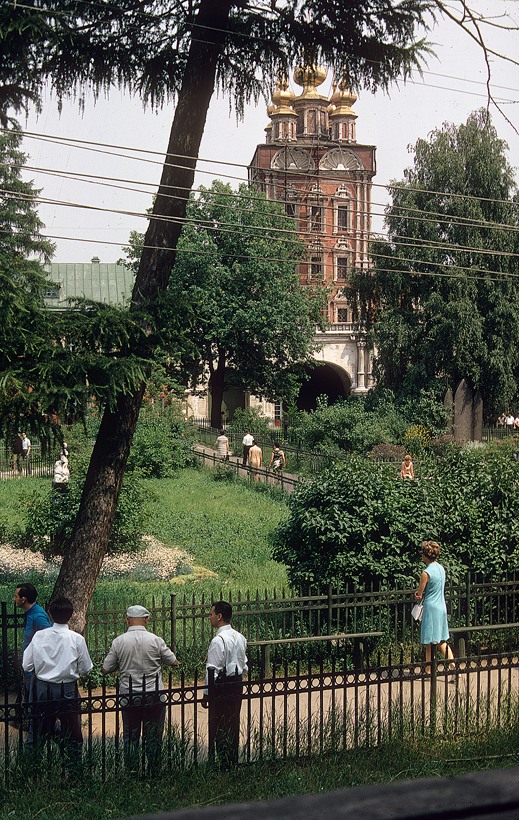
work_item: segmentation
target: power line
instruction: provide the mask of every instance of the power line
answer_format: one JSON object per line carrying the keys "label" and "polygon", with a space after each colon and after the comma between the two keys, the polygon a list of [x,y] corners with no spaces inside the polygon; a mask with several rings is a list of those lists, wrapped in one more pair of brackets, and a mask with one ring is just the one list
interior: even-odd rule
{"label": "power line", "polygon": [[[432,265],[442,268],[442,271],[432,271],[408,270],[385,268],[376,268],[376,273],[397,273],[401,276],[427,276],[431,278],[451,278],[466,281],[502,282],[519,279],[519,274],[498,271],[461,267],[454,264],[448,265],[444,263],[426,262],[416,259],[399,259],[399,261],[405,261],[420,265]],[[143,243],[135,246],[136,250],[141,251],[145,249],[156,250],[174,250],[179,253],[200,257],[211,257],[211,248],[207,251],[182,247],[168,247],[147,245]],[[241,254],[231,254],[225,253],[226,260],[238,260],[287,263],[287,258]],[[86,243],[110,245],[122,248],[127,247],[129,243],[89,239],[81,240]],[[50,240],[77,241],[77,237],[70,237],[59,235],[45,234],[42,238]],[[311,263],[306,259],[298,260],[292,260],[294,265],[309,267]],[[457,273],[444,271],[449,267],[455,269]],[[0,229],[0,233],[11,234],[7,229]],[[373,254],[382,258],[389,258],[385,254]],[[323,275],[322,283],[327,285],[327,281]],[[339,288],[341,283],[334,282]],[[477,275],[478,271],[485,275]],[[371,269],[366,269],[368,275]]]}
{"label": "power line", "polygon": [[[184,225],[194,225],[210,232],[217,231],[230,234],[241,235],[243,227],[232,222],[220,222],[216,225],[210,225],[202,220],[187,216],[183,217],[178,217],[134,211],[127,211],[120,209],[107,208],[39,197],[24,195],[5,189],[0,189],[0,193],[12,199],[22,199],[33,202],[37,201],[43,204],[113,213],[119,215],[143,218],[147,220],[154,219]],[[418,236],[414,242],[420,243],[420,248],[424,250],[446,250],[450,255],[454,253],[475,253],[481,256],[490,255],[510,258],[519,257],[519,253],[485,248],[481,249],[475,246],[454,246],[447,242],[436,242],[432,240],[423,240]],[[290,237],[296,240],[300,238],[308,240],[318,239],[320,235],[310,230],[304,231],[267,226],[256,225],[249,226],[248,230],[253,231],[257,238],[277,236],[276,241],[286,245],[291,244]],[[367,231],[355,232],[355,234],[366,233],[366,239],[386,238],[393,245],[400,247],[413,247],[411,237]],[[351,242],[354,238],[345,233],[344,238]],[[230,206],[223,206],[224,210],[234,211]],[[416,264],[424,264],[423,260],[415,259]],[[307,247],[308,254],[312,255],[312,249]],[[398,242],[397,239],[405,239],[407,242]],[[370,256],[377,256],[370,250]],[[414,220],[418,217],[409,217]],[[431,264],[444,264],[432,262]]]}
{"label": "power line", "polygon": [[[472,227],[513,232],[519,232],[519,226],[462,216],[445,212],[439,212],[392,204],[391,209],[397,212],[391,214],[398,216],[410,212],[406,218],[436,225],[439,222],[444,222],[448,220],[458,227]],[[137,188],[136,185],[146,185],[153,188],[153,194],[156,190],[155,184],[143,181],[89,174],[82,172],[73,172],[50,169],[20,164],[9,164],[9,166],[79,182],[83,182],[111,188],[148,195],[152,192]],[[287,215],[286,219],[299,226],[302,217]],[[220,197],[228,197],[235,202],[236,193],[227,194],[223,192],[214,192]],[[177,190],[183,190],[189,193],[196,193],[196,189],[179,186],[170,186]],[[185,201],[185,197],[164,193],[162,197]],[[333,210],[333,204],[329,203],[321,206],[325,215]],[[312,231],[301,231],[299,227],[293,230],[301,235],[313,236]],[[356,235],[365,233],[371,236],[372,232],[362,230],[354,231]],[[385,203],[372,201],[371,205],[385,207]],[[370,211],[371,216],[388,216],[382,213]],[[263,201],[262,197],[251,196],[252,201]],[[243,209],[228,207],[233,212]],[[129,185],[113,184],[126,181]],[[6,167],[7,163],[0,163],[0,167]],[[282,204],[283,200],[271,200]],[[280,233],[288,230],[279,229]],[[415,216],[421,214],[425,216]]]}
{"label": "power line", "polygon": [[[185,169],[185,165],[178,166],[167,161],[168,157],[249,170],[250,166],[240,163],[179,154],[171,154],[150,149],[144,149],[107,143],[101,143],[75,138],[60,137],[53,135],[40,134],[36,132],[21,132],[23,136],[57,144],[66,145],[80,149],[89,150],[110,156],[119,156],[123,158],[162,166],[167,164],[173,167],[181,167]],[[390,183],[386,184],[371,182],[372,188],[382,188],[389,191],[396,190],[409,191],[438,196],[445,196],[446,192],[414,186],[410,184],[402,185]],[[512,205],[519,208],[519,204],[506,200],[451,192],[447,192],[449,197],[466,201],[472,201]],[[322,172],[308,173],[287,169],[278,173],[286,177],[303,177],[310,182],[321,180],[324,176]],[[145,158],[135,157],[103,150],[105,148],[111,148],[162,157],[167,159],[161,162]],[[327,171],[326,180],[345,182],[344,176],[335,176]],[[223,174],[224,178],[247,182],[246,177]],[[330,149],[342,147],[352,150],[352,145],[342,146],[334,144]],[[288,146],[279,145],[279,151],[285,150]],[[197,169],[198,173],[211,173],[202,169]],[[9,129],[0,129],[0,131],[9,133]],[[267,171],[268,169],[250,169],[255,170]],[[98,146],[101,148],[92,148],[88,146]],[[324,140],[325,147],[328,141]]]}

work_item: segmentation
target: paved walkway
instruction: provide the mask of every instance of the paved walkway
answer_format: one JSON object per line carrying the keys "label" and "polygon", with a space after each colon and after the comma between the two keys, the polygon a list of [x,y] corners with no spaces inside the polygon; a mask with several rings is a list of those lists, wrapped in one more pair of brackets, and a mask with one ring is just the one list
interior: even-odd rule
{"label": "paved walkway", "polygon": [[[255,470],[243,465],[241,456],[231,455],[228,462],[224,461],[216,455],[216,451],[209,446],[197,443],[193,448],[199,455],[201,462],[207,467],[213,467],[228,464],[235,470],[237,475],[245,479],[248,478],[252,481],[279,487],[290,494],[302,479],[299,475],[284,471],[278,474],[270,470],[266,467],[262,467]],[[270,452],[267,459],[270,460]]]}

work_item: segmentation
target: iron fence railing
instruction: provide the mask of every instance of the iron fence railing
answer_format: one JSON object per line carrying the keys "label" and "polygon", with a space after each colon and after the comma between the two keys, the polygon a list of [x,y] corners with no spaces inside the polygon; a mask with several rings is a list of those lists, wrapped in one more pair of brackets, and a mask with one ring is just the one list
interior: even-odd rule
{"label": "iron fence railing", "polygon": [[53,472],[54,464],[59,455],[59,450],[57,454],[46,453],[42,455],[39,448],[31,449],[29,459],[20,457],[18,459],[10,454],[6,453],[4,449],[0,450],[0,480],[7,479],[33,477],[53,477]]}
{"label": "iron fence railing", "polygon": [[[435,735],[457,738],[478,733],[493,727],[512,728],[518,720],[519,655],[517,643],[497,651],[488,646],[469,657],[461,657],[450,663],[434,659],[428,665],[416,655],[406,662],[403,651],[368,657],[362,670],[354,670],[345,659],[335,658],[326,666],[323,661],[289,664],[265,677],[252,665],[243,686],[239,761],[247,763],[263,760],[307,757],[362,747],[372,747],[399,737],[413,738],[422,743]],[[170,674],[160,698],[166,707],[166,723],[160,758],[151,775],[179,770],[211,759],[208,726],[212,716],[212,677],[209,681],[209,713],[201,708],[203,684],[201,676],[188,677],[183,671],[177,680]],[[103,779],[119,772],[124,764],[121,711],[127,697],[105,683],[98,688],[88,685],[71,707],[81,713],[84,739],[82,765],[92,775]],[[34,712],[15,702],[11,693],[4,689],[0,712],[0,777],[6,786],[20,762],[28,720],[38,718],[39,703]],[[47,741],[45,768],[62,767],[59,745]],[[146,774],[145,749],[140,749],[141,774]]]}
{"label": "iron fence railing", "polygon": [[[244,634],[249,642],[272,641],[296,638],[355,633],[383,633],[370,642],[370,649],[404,646],[408,655],[411,647],[419,643],[419,628],[411,617],[413,588],[387,589],[373,584],[363,589],[352,587],[345,590],[311,588],[294,593],[282,590],[271,594],[249,593],[226,594],[233,606],[233,625]],[[468,639],[470,645],[470,629],[484,630],[509,624],[512,631],[519,620],[519,573],[511,574],[498,581],[488,581],[468,572],[462,583],[447,582],[445,591],[451,628],[469,627]],[[218,596],[192,595],[173,593],[169,596],[138,601],[147,606],[151,614],[149,628],[163,637],[174,650],[188,670],[202,664],[213,633],[207,617],[212,603]],[[116,603],[98,599],[88,610],[85,635],[92,658],[99,662],[103,660],[114,637],[124,632],[126,607],[136,601],[119,598]],[[2,641],[3,683],[7,686],[22,644],[23,612],[3,601],[0,606],[0,629]],[[320,648],[311,642],[280,646],[273,653],[274,664],[334,655],[336,648],[333,641],[328,641]],[[251,659],[259,665],[261,658],[260,648],[254,648]],[[510,637],[504,629],[503,641]]]}
{"label": "iron fence railing", "polygon": [[279,488],[284,491],[291,492],[299,484],[300,478],[291,475],[287,475],[283,471],[277,472],[265,467],[255,469],[243,464],[241,459],[235,459],[231,458],[228,462],[224,460],[214,452],[209,452],[204,449],[198,449],[195,447],[192,452],[199,463],[205,467],[218,467],[222,475],[226,474],[230,477],[234,477],[256,481],[263,484]]}

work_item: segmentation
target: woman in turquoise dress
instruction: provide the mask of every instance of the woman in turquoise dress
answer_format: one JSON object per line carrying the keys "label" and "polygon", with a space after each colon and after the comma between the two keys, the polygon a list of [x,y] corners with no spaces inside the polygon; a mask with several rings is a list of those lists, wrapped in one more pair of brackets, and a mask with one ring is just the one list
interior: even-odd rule
{"label": "woman in turquoise dress", "polygon": [[[430,662],[432,658],[432,646],[437,644],[444,658],[453,661],[453,653],[448,643],[449,635],[446,606],[444,594],[445,580],[445,571],[442,565],[437,562],[441,547],[434,541],[423,541],[422,546],[422,558],[427,567],[421,574],[419,585],[415,593],[416,600],[423,603],[423,611],[421,625],[421,644],[425,645],[426,655],[426,661]],[[453,663],[450,668],[454,668]]]}

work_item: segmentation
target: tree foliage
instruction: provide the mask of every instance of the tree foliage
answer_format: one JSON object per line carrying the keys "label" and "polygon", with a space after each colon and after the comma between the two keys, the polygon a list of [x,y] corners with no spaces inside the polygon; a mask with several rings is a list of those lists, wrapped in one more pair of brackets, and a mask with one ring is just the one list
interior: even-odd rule
{"label": "tree foliage", "polygon": [[234,386],[273,399],[289,399],[298,388],[297,372],[310,360],[316,324],[321,324],[326,298],[325,287],[305,288],[299,282],[297,263],[302,258],[303,244],[291,231],[289,221],[280,206],[243,184],[236,193],[227,185],[215,180],[210,189],[201,189],[192,199],[188,207],[186,224],[179,244],[177,260],[171,276],[167,299],[174,305],[188,298],[193,318],[191,328],[193,343],[181,358],[192,387],[208,372],[212,401],[212,425],[219,426],[221,419],[221,402],[230,369]]}
{"label": "tree foliage", "polygon": [[487,579],[499,580],[505,573],[519,569],[519,526],[516,513],[517,494],[519,490],[519,466],[507,451],[460,451],[451,453],[448,459],[432,461],[422,468],[421,476],[413,481],[397,479],[394,468],[353,457],[349,464],[333,467],[314,481],[301,485],[290,499],[290,517],[277,530],[273,557],[287,565],[291,581],[296,585],[309,583],[324,586],[330,583],[340,589],[352,582],[361,585],[376,581],[393,585],[415,583],[419,573],[419,547],[422,540],[433,538],[442,544],[442,560],[452,577],[460,579],[466,570],[483,573]]}
{"label": "tree foliage", "polygon": [[379,385],[409,395],[423,388],[455,388],[463,377],[482,393],[486,416],[492,418],[519,398],[519,362],[513,354],[519,343],[519,212],[513,171],[506,158],[506,145],[498,136],[486,110],[473,113],[464,125],[445,124],[414,147],[414,167],[406,171],[404,181],[391,187],[392,203],[385,214],[389,240],[372,243],[374,270],[371,274],[358,273],[353,279],[350,297],[358,303],[360,319],[368,328],[378,352],[375,364],[375,375]]}
{"label": "tree foliage", "polygon": [[59,438],[57,419],[64,420],[84,414],[88,400],[94,397],[104,405],[113,405],[118,394],[134,389],[144,378],[148,361],[133,353],[139,336],[143,334],[143,322],[129,315],[128,308],[98,304],[84,300],[53,314],[44,306],[44,293],[49,284],[44,264],[50,261],[55,247],[41,233],[43,226],[38,216],[35,201],[39,192],[21,177],[26,156],[20,151],[21,131],[5,130],[0,136],[0,431],[7,436],[22,426],[38,437],[43,445],[49,443],[51,428]]}
{"label": "tree foliage", "polygon": [[448,418],[444,407],[425,391],[421,391],[412,401],[404,400],[397,401],[390,390],[378,390],[365,397],[354,396],[329,406],[325,400],[319,400],[316,410],[310,413],[298,412],[291,414],[290,433],[291,439],[299,441],[304,448],[338,454],[346,452],[364,454],[381,444],[402,445],[406,444],[406,434],[413,426],[420,425],[427,431],[430,437],[440,436],[445,432]]}
{"label": "tree foliage", "polygon": [[[192,37],[208,36],[208,29],[198,17],[204,0],[148,0],[144,3],[133,0],[121,0],[117,3],[88,3],[83,0],[28,0],[22,4],[3,3],[0,7],[0,40],[3,59],[0,69],[0,110],[23,110],[28,101],[38,102],[44,84],[49,81],[59,100],[72,93],[82,98],[86,88],[98,94],[113,86],[126,88],[153,106],[160,106],[180,91]],[[415,33],[435,4],[427,0],[405,0],[397,4],[386,0],[363,0],[354,4],[332,0],[260,0],[254,3],[213,0],[217,15],[228,9],[224,45],[219,57],[216,74],[217,86],[232,99],[240,112],[246,99],[258,98],[262,88],[262,76],[270,78],[296,60],[300,60],[305,49],[327,64],[340,66],[346,56],[352,84],[371,88],[385,87],[398,76],[407,76],[428,49]]]}
{"label": "tree foliage", "polygon": [[33,418],[36,425],[42,408],[49,410],[52,405],[46,393],[47,382],[46,371],[52,353],[50,327],[47,314],[43,305],[43,295],[46,284],[46,277],[43,265],[53,254],[53,245],[41,236],[42,224],[37,215],[35,200],[38,193],[31,184],[22,180],[22,168],[25,158],[20,149],[21,133],[13,131],[0,133],[0,428],[9,434],[19,423],[21,418]]}

